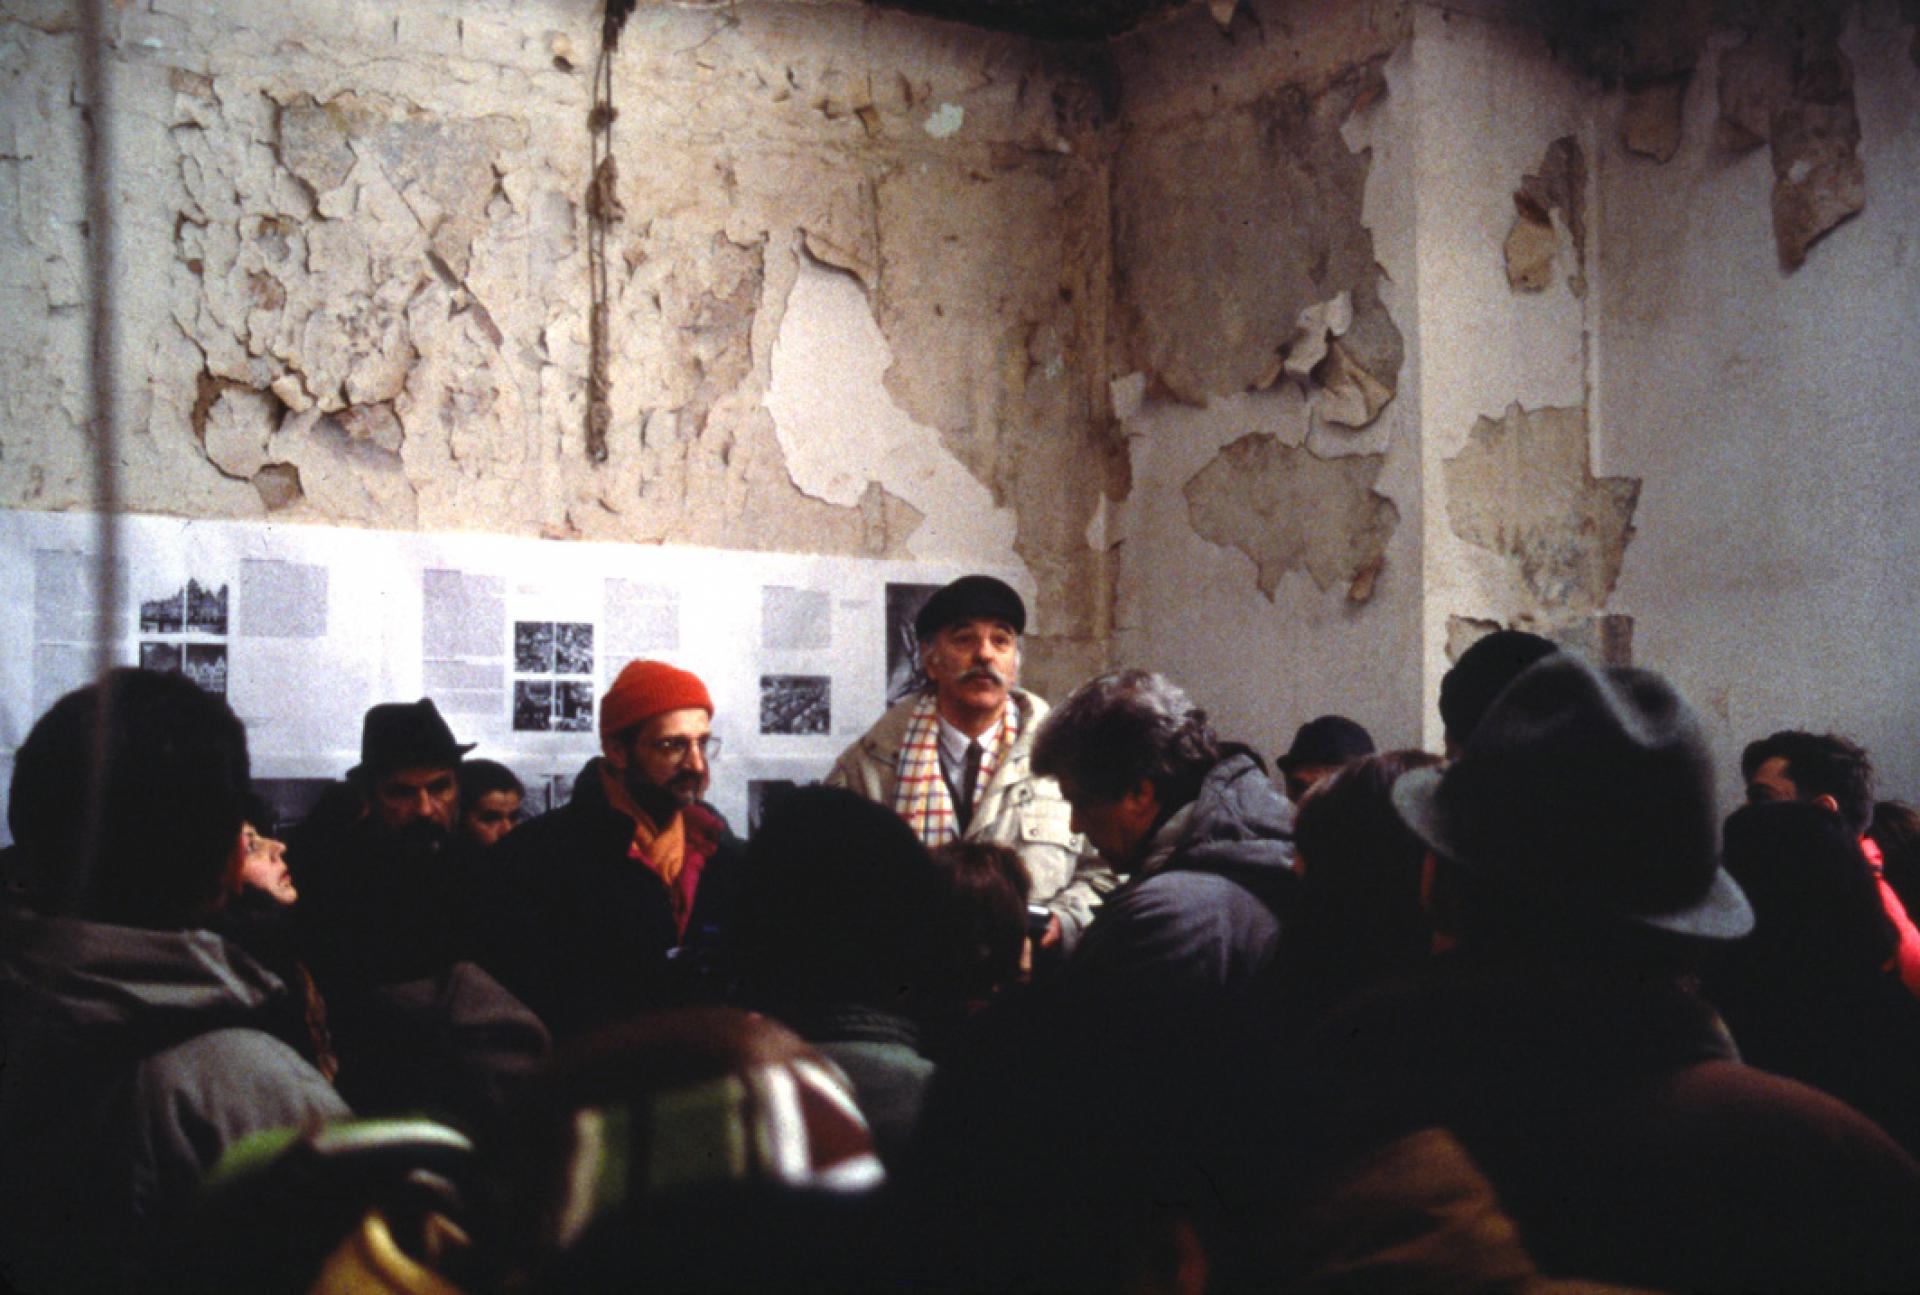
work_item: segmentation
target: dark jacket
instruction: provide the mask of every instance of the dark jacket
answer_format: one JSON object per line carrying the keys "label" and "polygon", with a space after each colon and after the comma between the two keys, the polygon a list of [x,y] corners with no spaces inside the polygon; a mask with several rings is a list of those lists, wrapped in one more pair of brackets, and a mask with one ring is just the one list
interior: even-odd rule
{"label": "dark jacket", "polygon": [[144,1263],[205,1172],[227,1149],[252,1132],[347,1116],[349,1108],[298,1052],[264,1028],[286,988],[247,954],[210,931],[142,929],[44,918],[21,909],[0,911],[0,1016],[5,1062],[0,1068],[0,1276],[20,1291],[137,1287]]}
{"label": "dark jacket", "polygon": [[1742,1065],[1713,1010],[1677,981],[1659,975],[1499,965],[1460,952],[1439,960],[1420,978],[1362,996],[1328,1021],[1305,1053],[1313,1078],[1293,1103],[1325,1144],[1297,1159],[1332,1164],[1426,1127],[1451,1130],[1488,1177],[1543,1272],[1664,1289],[1920,1289],[1920,1165],[1859,1113],[1808,1087]]}
{"label": "dark jacket", "polygon": [[1239,747],[1208,772],[1194,801],[1180,808],[1157,830],[1136,873],[1108,898],[1063,971],[1068,980],[1105,999],[1135,1002],[1241,994],[1251,988],[1278,948],[1282,920],[1298,880],[1293,872],[1292,807],[1276,790],[1257,756]]}
{"label": "dark jacket", "polygon": [[871,1130],[878,1153],[890,1171],[898,1171],[911,1141],[935,1064],[921,1052],[920,1032],[912,1020],[899,1014],[853,1004],[835,1004],[783,1018],[816,1049],[842,1069],[853,1085],[857,1102]]}
{"label": "dark jacket", "polygon": [[689,848],[707,852],[683,940],[677,933],[668,890],[651,868],[629,856],[635,823],[607,801],[596,757],[580,771],[568,804],[520,826],[493,848],[489,862],[498,872],[484,923],[480,961],[540,1017],[559,1040],[647,1009],[720,996],[727,975],[720,965],[725,930],[741,875],[742,847],[718,812],[702,802],[687,809]]}

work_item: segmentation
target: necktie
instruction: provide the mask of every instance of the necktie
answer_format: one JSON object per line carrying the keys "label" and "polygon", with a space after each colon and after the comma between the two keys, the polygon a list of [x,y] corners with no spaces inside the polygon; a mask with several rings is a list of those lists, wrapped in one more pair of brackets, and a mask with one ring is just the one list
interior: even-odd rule
{"label": "necktie", "polygon": [[967,747],[960,791],[960,804],[956,806],[956,817],[963,832],[969,823],[976,795],[978,780],[984,753],[983,748],[977,740],[972,740]]}

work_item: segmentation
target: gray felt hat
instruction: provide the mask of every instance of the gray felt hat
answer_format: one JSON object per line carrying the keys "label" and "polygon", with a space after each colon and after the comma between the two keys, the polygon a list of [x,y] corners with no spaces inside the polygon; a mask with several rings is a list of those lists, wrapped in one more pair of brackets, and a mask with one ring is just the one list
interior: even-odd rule
{"label": "gray felt hat", "polygon": [[1582,920],[1631,924],[1704,939],[1738,939],[1753,926],[1753,914],[1740,888],[1719,864],[1712,756],[1697,715],[1665,679],[1648,671],[1624,668],[1600,669],[1569,653],[1557,653],[1526,670],[1502,693],[1452,766],[1406,773],[1393,787],[1393,802],[1401,817],[1428,845],[1487,884],[1525,899],[1535,911],[1568,913]]}

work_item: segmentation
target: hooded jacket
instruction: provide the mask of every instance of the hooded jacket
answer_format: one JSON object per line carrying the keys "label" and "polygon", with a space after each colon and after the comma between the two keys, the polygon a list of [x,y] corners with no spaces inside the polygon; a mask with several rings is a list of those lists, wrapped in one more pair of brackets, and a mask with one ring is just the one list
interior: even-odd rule
{"label": "hooded jacket", "polygon": [[151,930],[40,916],[23,909],[0,910],[0,1129],[0,1273],[21,1290],[110,1289],[137,1284],[141,1266],[205,1172],[234,1144],[253,1132],[344,1117],[351,1112],[321,1075],[290,1046],[264,1028],[287,988],[238,947],[208,930]]}
{"label": "hooded jacket", "polygon": [[1154,833],[1133,876],[1109,898],[1068,965],[1074,979],[1103,984],[1102,995],[1125,999],[1234,995],[1247,992],[1278,949],[1283,915],[1296,887],[1291,805],[1277,792],[1256,754],[1235,746],[1205,777],[1194,800],[1176,810]]}

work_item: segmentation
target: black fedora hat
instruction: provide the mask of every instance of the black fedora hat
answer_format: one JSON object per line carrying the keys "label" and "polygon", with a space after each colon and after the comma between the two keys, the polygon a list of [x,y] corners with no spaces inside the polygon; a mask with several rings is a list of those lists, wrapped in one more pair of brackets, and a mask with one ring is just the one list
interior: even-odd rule
{"label": "black fedora hat", "polygon": [[1526,670],[1502,693],[1452,766],[1409,772],[1394,785],[1393,802],[1400,815],[1429,846],[1489,885],[1526,899],[1533,910],[1565,912],[1581,920],[1631,924],[1704,939],[1736,939],[1751,930],[1754,915],[1739,887],[1719,864],[1712,759],[1698,716],[1664,678],[1647,671],[1622,668],[1600,670],[1570,653],[1555,653]]}
{"label": "black fedora hat", "polygon": [[476,744],[459,744],[432,700],[424,698],[412,703],[384,703],[373,706],[364,714],[360,764],[347,773],[350,778],[414,767],[454,767]]}
{"label": "black fedora hat", "polygon": [[933,638],[939,631],[962,621],[981,619],[1003,622],[1011,627],[1016,634],[1025,633],[1026,611],[1023,601],[1015,590],[1003,581],[987,575],[975,574],[958,578],[936,591],[916,614],[914,626],[918,639],[924,643]]}

